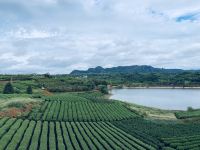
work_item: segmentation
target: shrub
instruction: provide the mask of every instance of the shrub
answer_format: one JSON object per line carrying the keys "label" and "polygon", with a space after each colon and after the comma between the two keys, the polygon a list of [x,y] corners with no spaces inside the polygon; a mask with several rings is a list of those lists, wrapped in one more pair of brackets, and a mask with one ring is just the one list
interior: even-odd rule
{"label": "shrub", "polygon": [[99,85],[98,87],[101,92],[101,93],[106,94],[108,94],[108,90],[107,86],[103,85]]}
{"label": "shrub", "polygon": [[33,93],[32,88],[33,87],[29,86],[27,88],[27,94],[32,94]]}
{"label": "shrub", "polygon": [[14,89],[11,83],[10,82],[6,84],[3,91],[4,94],[13,94],[14,93]]}
{"label": "shrub", "polygon": [[11,107],[21,108],[25,108],[25,105],[23,103],[19,102],[12,102],[8,104],[9,109]]}
{"label": "shrub", "polygon": [[42,94],[34,94],[33,93],[32,98],[42,98]]}

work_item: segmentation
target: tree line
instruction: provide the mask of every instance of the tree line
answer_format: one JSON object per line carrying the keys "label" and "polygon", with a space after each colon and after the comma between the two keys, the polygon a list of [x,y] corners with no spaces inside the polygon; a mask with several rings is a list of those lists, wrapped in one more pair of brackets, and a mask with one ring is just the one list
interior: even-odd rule
{"label": "tree line", "polygon": [[[3,94],[14,94],[15,92],[15,91],[11,82],[10,82],[6,83],[6,84],[3,90]],[[32,87],[29,85],[26,90],[27,95],[28,94],[32,94],[33,92]]]}

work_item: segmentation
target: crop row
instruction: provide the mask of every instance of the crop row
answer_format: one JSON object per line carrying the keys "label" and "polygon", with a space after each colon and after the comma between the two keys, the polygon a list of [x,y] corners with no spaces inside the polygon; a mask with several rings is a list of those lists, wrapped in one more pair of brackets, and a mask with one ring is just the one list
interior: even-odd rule
{"label": "crop row", "polygon": [[83,102],[78,102],[58,101],[46,101],[42,106],[40,110],[40,112],[32,113],[29,115],[29,119],[39,120],[56,121],[107,121],[118,120],[135,117],[137,115],[127,109],[122,105],[117,103],[103,103]]}
{"label": "crop row", "polygon": [[37,121],[33,121],[18,119],[14,119],[4,118],[0,120],[0,150],[14,150],[12,149],[21,150],[29,149],[34,150],[62,150],[66,149],[75,150],[85,149],[86,150],[99,150],[106,149],[110,150],[115,149],[123,149],[142,150],[149,149],[154,150],[156,149],[146,144],[134,137],[121,130],[110,123],[106,122],[97,122],[99,123],[91,122],[51,122],[43,121],[45,122]]}
{"label": "crop row", "polygon": [[[173,123],[162,121],[163,122],[148,120],[146,120],[142,118],[136,117],[138,118],[135,118],[127,120],[116,121],[112,122],[113,124],[122,130],[128,133],[144,142],[149,144],[159,149],[169,145],[170,144],[168,144],[162,140],[164,138],[175,137],[177,138],[173,138],[173,140],[179,139],[177,137],[189,137],[193,136],[196,138],[197,136],[200,132],[200,128],[199,123],[177,123],[173,122]],[[199,142],[200,144],[200,141],[198,141]]]}
{"label": "crop row", "polygon": [[83,97],[81,97],[75,94],[63,93],[65,94],[57,94],[50,96],[45,97],[45,100],[52,101],[59,101],[57,100],[62,101],[67,101],[70,102],[68,101],[75,102],[80,102],[91,101]]}
{"label": "crop row", "polygon": [[200,149],[200,135],[194,135],[192,136],[186,136],[180,137],[164,138],[162,139],[165,144],[171,147],[179,150],[192,149],[196,149],[196,150]]}
{"label": "crop row", "polygon": [[200,111],[198,108],[197,110],[185,111],[180,111],[175,113],[176,117],[179,119],[195,118],[200,118]]}
{"label": "crop row", "polygon": [[102,93],[98,92],[82,92],[78,93],[73,93],[76,95],[80,97],[82,97],[94,102],[96,102],[109,103],[113,102],[113,101],[106,99]]}

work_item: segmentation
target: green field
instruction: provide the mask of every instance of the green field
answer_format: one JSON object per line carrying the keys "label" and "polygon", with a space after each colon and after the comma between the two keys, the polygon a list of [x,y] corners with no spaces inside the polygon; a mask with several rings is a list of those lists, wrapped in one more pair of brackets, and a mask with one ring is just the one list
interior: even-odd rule
{"label": "green field", "polygon": [[55,120],[62,121],[106,121],[119,120],[123,119],[132,118],[136,116],[137,115],[133,113],[121,105],[116,103],[103,103],[83,102],[59,101],[55,100],[57,101],[45,101],[38,112],[36,112],[30,113],[29,118],[30,119],[42,120],[49,121],[57,121]]}
{"label": "green field", "polygon": [[194,135],[190,136],[184,136],[178,137],[168,138],[164,138],[162,139],[165,144],[170,146],[170,147],[181,150],[190,149],[196,150],[200,149],[200,135]]}
{"label": "green field", "polygon": [[0,149],[5,149],[10,150],[17,149],[21,150],[28,149],[42,149],[40,150],[51,149],[53,150],[58,149],[62,150],[65,149],[75,149],[77,150],[82,149],[90,150],[114,149],[112,150],[121,149],[137,149],[139,150],[150,149],[154,150],[155,148],[144,143],[135,137],[130,135],[114,126],[110,123],[106,122],[62,122],[32,121],[28,120],[4,118],[0,120]]}
{"label": "green field", "polygon": [[195,110],[181,111],[175,113],[176,117],[179,119],[189,119],[196,118],[200,118],[200,109],[195,109]]}
{"label": "green field", "polygon": [[[133,119],[118,121],[113,122],[114,125],[121,129],[146,143],[155,147],[157,147],[157,149],[160,149],[170,145],[166,142],[163,142],[163,139],[167,138],[165,139],[171,138],[175,139],[179,137],[183,137],[198,136],[200,132],[200,124],[198,123],[183,123],[172,121],[166,121],[152,120],[148,120],[140,118],[135,118]],[[174,147],[175,146],[171,147],[174,148]]]}
{"label": "green field", "polygon": [[[5,117],[0,118],[0,150],[11,150],[15,149],[24,150],[24,149],[47,150],[79,149],[98,150],[106,149],[108,150],[112,149],[139,150],[149,150],[164,149],[168,150],[173,149],[200,149],[200,122],[184,122],[172,119],[156,119],[143,114],[143,112],[149,112],[150,114],[159,115],[159,111],[162,116],[166,116],[173,112],[159,110],[135,105],[107,99],[99,92],[80,92],[76,93],[55,93],[50,96],[43,96],[40,98],[35,99],[30,96],[25,95],[17,98],[16,95],[5,95],[1,101],[12,104],[15,99],[20,102],[33,103],[37,103],[30,111],[16,117],[17,118]],[[15,108],[18,104],[14,103],[11,107]]]}

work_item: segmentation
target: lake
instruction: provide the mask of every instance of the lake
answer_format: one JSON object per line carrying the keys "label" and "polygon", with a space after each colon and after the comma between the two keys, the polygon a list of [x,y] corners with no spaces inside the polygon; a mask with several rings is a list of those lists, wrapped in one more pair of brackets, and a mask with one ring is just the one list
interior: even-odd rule
{"label": "lake", "polygon": [[200,89],[112,89],[110,93],[113,95],[109,98],[111,99],[115,99],[124,101],[141,105],[163,109],[172,110],[187,110],[187,107],[200,108]]}

